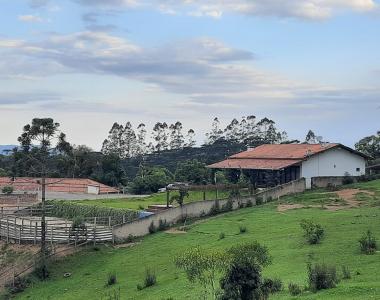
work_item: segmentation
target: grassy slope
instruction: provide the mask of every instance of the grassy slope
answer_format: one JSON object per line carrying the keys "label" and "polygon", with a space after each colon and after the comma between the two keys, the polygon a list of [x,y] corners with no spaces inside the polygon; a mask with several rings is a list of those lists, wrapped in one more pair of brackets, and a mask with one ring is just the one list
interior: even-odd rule
{"label": "grassy slope", "polygon": [[[170,297],[174,299],[197,299],[200,289],[189,284],[182,273],[174,268],[173,259],[177,253],[196,245],[206,247],[225,248],[246,241],[257,240],[268,247],[273,258],[273,264],[264,270],[266,276],[281,278],[286,285],[291,281],[302,285],[306,284],[306,264],[308,260],[330,263],[334,263],[339,267],[346,264],[352,271],[352,279],[340,282],[337,288],[315,294],[306,293],[299,299],[376,299],[380,293],[380,253],[370,256],[359,254],[357,239],[369,228],[380,238],[380,181],[363,184],[362,186],[377,192],[377,206],[373,206],[375,202],[374,198],[362,200],[366,201],[371,200],[371,206],[333,212],[315,208],[294,210],[278,213],[274,202],[264,206],[244,209],[211,219],[193,226],[187,234],[179,235],[160,233],[146,237],[141,243],[130,248],[119,248],[105,247],[98,251],[89,250],[59,262],[52,266],[52,277],[49,281],[36,284],[18,297],[22,299],[100,299],[105,292],[114,290],[104,287],[108,272],[115,271],[119,282],[115,287],[121,289],[121,299],[166,299]],[[299,221],[304,218],[310,218],[324,225],[326,229],[326,236],[321,244],[312,246],[305,244],[299,226]],[[136,291],[136,284],[142,282],[146,265],[156,270],[158,281],[156,286],[140,291]],[[292,299],[286,290],[274,296],[273,299]],[[248,228],[247,234],[238,234],[240,223]],[[219,232],[224,232],[227,237],[222,240],[218,240]],[[72,276],[66,279],[62,277],[64,272],[72,272]],[[314,199],[313,193],[308,192],[304,197]],[[303,202],[298,198],[297,202]]]}
{"label": "grassy slope", "polygon": [[[156,204],[166,204],[166,193],[158,193],[147,197],[139,198],[135,198],[109,199],[85,200],[73,201],[73,203],[83,204],[88,205],[95,205],[114,208],[122,208],[138,210],[141,206],[145,208],[149,205]],[[203,200],[203,192],[197,191],[189,191],[189,197],[184,198],[186,203]],[[216,199],[215,191],[208,191],[206,194],[206,199]],[[227,197],[229,193],[225,192],[218,192],[218,198]],[[176,192],[171,192],[170,196],[177,194]]]}

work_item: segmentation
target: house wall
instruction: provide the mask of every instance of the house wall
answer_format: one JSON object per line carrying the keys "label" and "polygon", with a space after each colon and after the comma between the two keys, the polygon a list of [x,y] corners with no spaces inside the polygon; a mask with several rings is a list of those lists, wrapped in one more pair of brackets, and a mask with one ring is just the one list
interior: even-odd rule
{"label": "house wall", "polygon": [[[199,201],[186,204],[181,207],[172,208],[155,214],[148,217],[120,225],[114,226],[113,231],[115,241],[121,241],[125,239],[130,235],[135,236],[141,236],[149,234],[149,227],[152,222],[157,228],[160,220],[165,221],[169,224],[173,224],[184,218],[194,218],[203,216],[208,214],[215,203],[215,200],[210,200],[206,201]],[[256,205],[256,199],[261,198],[265,203],[271,199],[276,201],[279,197],[291,194],[303,192],[305,189],[305,181],[302,177],[301,179],[263,191],[249,197],[245,197],[233,200],[233,208],[234,210],[239,208],[239,204],[245,204],[249,201],[251,201],[253,205]],[[218,200],[220,207],[226,204],[228,200]]]}
{"label": "house wall", "polygon": [[[304,177],[306,180],[306,186],[308,189],[311,188],[311,177],[321,177],[344,176],[346,172],[353,176],[359,176],[365,174],[365,166],[366,162],[364,158],[358,155],[352,153],[344,149],[338,148],[334,148],[311,157],[307,160],[302,163],[301,172],[301,177]],[[356,171],[358,167],[360,170]]]}

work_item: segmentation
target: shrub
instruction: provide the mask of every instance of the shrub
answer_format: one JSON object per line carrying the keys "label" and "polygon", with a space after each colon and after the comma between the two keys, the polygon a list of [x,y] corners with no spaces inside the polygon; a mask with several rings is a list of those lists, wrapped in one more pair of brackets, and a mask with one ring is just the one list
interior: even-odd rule
{"label": "shrub", "polygon": [[376,240],[373,236],[370,230],[368,230],[359,240],[361,252],[368,255],[373,254],[376,252],[377,248]]}
{"label": "shrub", "polygon": [[136,237],[134,236],[135,235],[129,234],[126,240],[127,243],[133,243],[135,241]]}
{"label": "shrub", "polygon": [[241,225],[240,224],[239,229],[240,234],[246,233],[247,231],[247,230],[246,226]]}
{"label": "shrub", "polygon": [[152,221],[149,226],[148,229],[150,234],[152,234],[156,232],[157,232],[157,230],[156,226],[155,226],[153,221]]}
{"label": "shrub", "polygon": [[351,184],[354,183],[354,180],[352,176],[347,172],[344,175],[344,176],[342,180],[343,185]]}
{"label": "shrub", "polygon": [[109,273],[108,276],[107,281],[107,285],[110,286],[116,284],[117,280],[116,274],[113,272],[111,273]]}
{"label": "shrub", "polygon": [[141,284],[137,284],[137,290],[140,291],[144,289],[144,288]]}
{"label": "shrub", "polygon": [[319,243],[322,238],[324,234],[324,230],[320,224],[317,224],[310,220],[303,219],[300,223],[301,228],[304,230],[304,236],[309,244],[315,244]]}
{"label": "shrub", "polygon": [[7,194],[12,194],[14,190],[15,189],[11,186],[4,186],[2,189],[2,193]]}
{"label": "shrub", "polygon": [[301,287],[297,284],[293,283],[289,283],[288,286],[289,293],[293,296],[296,296],[302,293],[302,291]]}
{"label": "shrub", "polygon": [[252,207],[253,206],[253,202],[250,200],[248,200],[246,204],[246,207]]}
{"label": "shrub", "polygon": [[257,197],[256,200],[256,205],[262,205],[263,203],[263,198],[261,197]]}
{"label": "shrub", "polygon": [[144,286],[145,288],[150,287],[156,284],[156,276],[154,272],[149,269],[146,269],[145,277],[144,282]]}
{"label": "shrub", "polygon": [[269,202],[273,201],[273,197],[272,196],[268,196],[267,198],[267,202]]}
{"label": "shrub", "polygon": [[225,234],[226,233],[222,232],[219,234],[219,240],[221,240],[225,238]]}
{"label": "shrub", "polygon": [[[14,280],[14,284],[9,284],[7,285],[7,289],[10,294],[14,294],[22,292],[27,288],[30,282],[31,281],[25,278],[17,277]],[[9,299],[12,299],[11,296]],[[7,299],[9,298],[5,298]]]}
{"label": "shrub", "polygon": [[229,200],[227,200],[226,204],[222,206],[222,211],[225,212],[232,211],[233,207],[233,202],[230,198]]}
{"label": "shrub", "polygon": [[338,278],[335,266],[329,266],[325,264],[315,264],[313,267],[310,263],[308,266],[308,275],[309,287],[311,291],[315,292],[319,290],[326,289],[334,288],[338,282]]}
{"label": "shrub", "polygon": [[139,204],[138,209],[141,210],[145,210],[145,207],[143,205]]}
{"label": "shrub", "polygon": [[264,288],[267,292],[268,293],[273,294],[281,291],[283,287],[282,282],[280,279],[272,279],[266,278],[263,283],[264,287]]}
{"label": "shrub", "polygon": [[349,268],[347,266],[343,265],[342,268],[342,278],[345,279],[350,279],[351,277],[351,272]]}
{"label": "shrub", "polygon": [[240,197],[241,195],[239,189],[232,189],[230,193],[229,194],[229,199],[235,199]]}
{"label": "shrub", "polygon": [[211,216],[219,214],[221,212],[220,205],[218,200],[215,200],[215,201],[209,212],[210,217]]}
{"label": "shrub", "polygon": [[161,220],[161,219],[159,220],[158,231],[162,231],[167,229],[169,226],[167,223],[166,218],[165,220]]}

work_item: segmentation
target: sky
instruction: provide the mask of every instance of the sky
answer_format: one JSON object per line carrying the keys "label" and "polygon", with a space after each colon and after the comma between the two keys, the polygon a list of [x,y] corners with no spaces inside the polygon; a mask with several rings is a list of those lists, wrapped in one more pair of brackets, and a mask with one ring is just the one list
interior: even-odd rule
{"label": "sky", "polygon": [[202,143],[214,117],[218,117],[224,126],[234,118],[250,115],[272,118],[281,130],[286,130],[290,138],[303,140],[309,128],[329,142],[338,142],[351,146],[361,138],[380,130],[380,2],[375,0],[108,0],[0,0],[0,144],[16,144],[23,127],[35,117],[53,117],[72,144],[85,144],[98,151],[114,122],[125,123],[130,120],[135,127],[142,122],[151,127],[157,122],[173,123],[179,119],[186,129],[192,128],[196,131],[198,143]]}

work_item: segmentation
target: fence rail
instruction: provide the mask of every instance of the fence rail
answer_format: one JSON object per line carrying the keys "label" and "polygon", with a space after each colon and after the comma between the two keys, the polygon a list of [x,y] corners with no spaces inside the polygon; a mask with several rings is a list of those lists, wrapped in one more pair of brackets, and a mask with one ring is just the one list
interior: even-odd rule
{"label": "fence rail", "polygon": [[[48,218],[46,221],[46,241],[52,243],[78,243],[82,241],[104,242],[108,241],[112,241],[112,230],[110,227],[102,225],[103,222],[97,223],[97,218],[93,218],[85,220],[84,225],[79,228],[73,227],[72,222],[66,220],[53,218]],[[35,244],[41,241],[41,233],[42,227],[40,218],[27,218],[7,215],[7,216],[0,218],[0,237],[8,243],[11,241],[15,241],[19,243],[24,242],[31,242]]]}

